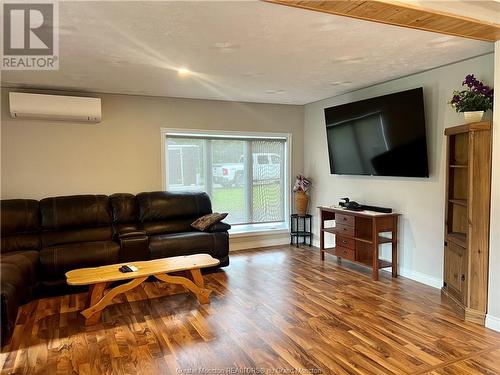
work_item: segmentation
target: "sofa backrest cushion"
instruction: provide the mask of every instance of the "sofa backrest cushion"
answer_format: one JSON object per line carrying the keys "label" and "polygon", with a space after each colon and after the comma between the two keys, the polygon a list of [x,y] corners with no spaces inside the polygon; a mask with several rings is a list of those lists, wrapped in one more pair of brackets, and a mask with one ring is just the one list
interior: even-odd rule
{"label": "sofa backrest cushion", "polygon": [[40,201],[41,218],[43,230],[60,230],[72,228],[93,227],[105,226],[111,224],[111,211],[109,205],[108,197],[104,195],[77,195],[71,196],[45,198]]}
{"label": "sofa backrest cushion", "polygon": [[36,250],[40,248],[40,241],[39,232],[40,228],[39,205],[39,201],[28,199],[1,200],[1,249],[2,253],[21,250]]}
{"label": "sofa backrest cushion", "polygon": [[47,198],[41,200],[40,205],[42,233],[42,246],[45,247],[70,243],[80,242],[103,241],[110,240],[112,237],[111,220],[112,221],[108,197],[104,195],[78,195],[76,196],[70,196]]}
{"label": "sofa backrest cushion", "polygon": [[31,233],[39,231],[40,226],[39,213],[39,201],[28,199],[12,199],[10,200],[1,200],[1,236],[8,235],[26,233]]}
{"label": "sofa backrest cushion", "polygon": [[143,228],[149,234],[179,232],[191,230],[190,223],[195,219],[212,212],[211,202],[209,196],[205,193],[195,193],[149,192],[141,193],[136,196],[139,209],[139,220]]}
{"label": "sofa backrest cushion", "polygon": [[138,229],[137,223],[139,219],[139,211],[135,195],[126,193],[116,193],[109,196],[110,206],[111,204],[113,226],[115,233],[119,233],[133,231]]}
{"label": "sofa backrest cushion", "polygon": [[109,199],[112,211],[112,215],[113,223],[125,223],[136,222],[138,219],[138,208],[136,198],[133,194],[123,193],[116,193],[109,196]]}

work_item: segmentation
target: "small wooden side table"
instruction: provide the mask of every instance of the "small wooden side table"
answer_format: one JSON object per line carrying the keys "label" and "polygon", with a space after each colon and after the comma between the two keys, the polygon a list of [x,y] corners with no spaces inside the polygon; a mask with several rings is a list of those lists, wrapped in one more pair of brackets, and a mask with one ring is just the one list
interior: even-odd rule
{"label": "small wooden side table", "polygon": [[[335,255],[338,261],[345,259],[352,262],[372,268],[372,280],[378,280],[380,268],[392,267],[392,276],[397,278],[398,250],[398,221],[400,214],[396,213],[382,213],[370,211],[351,211],[344,208],[320,206],[320,252],[321,260],[325,260],[325,253]],[[379,245],[386,243],[392,244],[392,257],[391,261],[379,259]],[[325,234],[331,234],[335,236],[335,247],[325,248]],[[335,220],[335,227],[325,227],[325,221]],[[385,231],[391,233],[391,237],[384,236]]]}
{"label": "small wooden side table", "polygon": [[291,231],[290,235],[291,237],[290,244],[293,245],[295,241],[296,247],[299,247],[300,237],[303,239],[302,244],[306,245],[306,239],[309,238],[308,245],[310,248],[312,245],[312,215],[308,214],[304,216],[300,216],[297,214],[293,214],[290,216],[291,220]]}

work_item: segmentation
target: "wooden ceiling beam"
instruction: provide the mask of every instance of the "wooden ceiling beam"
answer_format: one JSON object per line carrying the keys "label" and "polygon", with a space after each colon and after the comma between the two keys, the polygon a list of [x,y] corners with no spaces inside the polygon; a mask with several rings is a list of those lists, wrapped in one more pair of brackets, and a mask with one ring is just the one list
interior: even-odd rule
{"label": "wooden ceiling beam", "polygon": [[383,0],[360,1],[354,0],[327,0],[323,1],[315,0],[262,0],[267,2],[354,18],[381,23],[461,37],[490,42],[500,41],[500,24],[496,24],[456,15],[433,10],[395,1]]}

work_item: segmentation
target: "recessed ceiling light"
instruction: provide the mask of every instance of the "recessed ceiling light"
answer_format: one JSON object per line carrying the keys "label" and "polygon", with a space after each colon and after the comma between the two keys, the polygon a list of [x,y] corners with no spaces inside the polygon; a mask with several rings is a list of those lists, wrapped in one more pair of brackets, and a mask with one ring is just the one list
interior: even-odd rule
{"label": "recessed ceiling light", "polygon": [[179,76],[187,76],[191,74],[192,73],[189,69],[184,67],[181,67],[177,69],[177,72]]}

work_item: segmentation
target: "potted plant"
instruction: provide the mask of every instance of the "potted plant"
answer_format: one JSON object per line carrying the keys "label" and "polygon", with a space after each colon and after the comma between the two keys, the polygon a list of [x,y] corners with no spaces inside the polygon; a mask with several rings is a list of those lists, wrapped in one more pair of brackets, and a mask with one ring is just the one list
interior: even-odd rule
{"label": "potted plant", "polygon": [[464,113],[464,116],[466,123],[478,122],[482,120],[484,112],[493,108],[493,89],[484,84],[475,78],[473,74],[468,74],[462,83],[462,87],[466,85],[467,89],[459,91],[458,89],[453,92],[453,96],[450,103],[456,110],[458,112]]}
{"label": "potted plant", "polygon": [[302,175],[297,175],[293,190],[295,193],[295,197],[297,213],[300,216],[305,216],[307,213],[307,209],[309,198],[307,192],[311,187],[311,181],[307,178]]}

